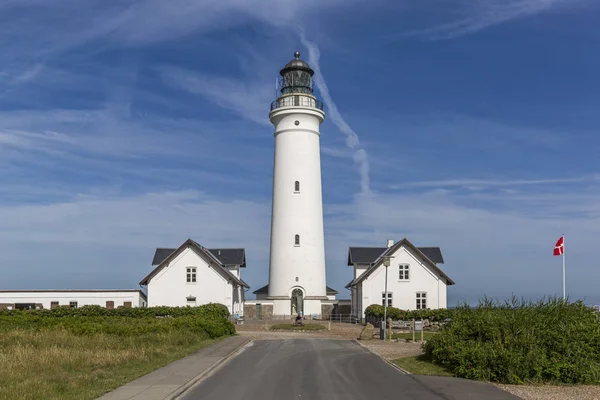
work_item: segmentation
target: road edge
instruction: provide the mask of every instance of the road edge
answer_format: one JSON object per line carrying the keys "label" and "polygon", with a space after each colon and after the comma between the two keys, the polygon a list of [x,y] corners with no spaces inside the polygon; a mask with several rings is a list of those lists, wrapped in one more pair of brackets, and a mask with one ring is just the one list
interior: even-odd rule
{"label": "road edge", "polygon": [[241,353],[255,341],[249,337],[245,342],[222,358],[214,363],[209,367],[191,379],[185,384],[181,386],[167,397],[163,400],[179,400],[188,391],[198,384],[201,381],[216,371],[230,360]]}
{"label": "road edge", "polygon": [[406,375],[413,375],[410,372],[400,367],[391,361],[388,360],[384,358],[370,349],[366,346],[362,344],[359,340],[354,339],[353,341],[371,353],[382,359],[382,360],[402,373]]}

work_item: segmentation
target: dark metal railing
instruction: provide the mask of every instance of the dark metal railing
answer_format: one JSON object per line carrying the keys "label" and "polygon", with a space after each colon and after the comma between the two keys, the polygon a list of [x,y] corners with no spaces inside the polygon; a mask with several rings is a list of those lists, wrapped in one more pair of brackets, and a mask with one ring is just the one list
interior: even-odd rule
{"label": "dark metal railing", "polygon": [[303,107],[316,108],[320,110],[324,110],[324,106],[322,102],[310,96],[300,95],[291,95],[289,96],[284,96],[272,102],[270,107],[271,111],[279,108],[286,107],[291,107],[298,106]]}

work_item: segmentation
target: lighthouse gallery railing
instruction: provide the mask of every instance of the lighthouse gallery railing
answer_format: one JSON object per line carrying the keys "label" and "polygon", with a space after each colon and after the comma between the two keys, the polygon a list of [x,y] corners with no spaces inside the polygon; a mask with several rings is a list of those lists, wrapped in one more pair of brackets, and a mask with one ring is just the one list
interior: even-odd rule
{"label": "lighthouse gallery railing", "polygon": [[286,96],[283,96],[276,100],[271,103],[271,111],[272,111],[278,108],[286,107],[299,106],[303,107],[316,108],[320,110],[324,110],[324,106],[322,102],[318,100],[313,97],[304,95],[290,95]]}

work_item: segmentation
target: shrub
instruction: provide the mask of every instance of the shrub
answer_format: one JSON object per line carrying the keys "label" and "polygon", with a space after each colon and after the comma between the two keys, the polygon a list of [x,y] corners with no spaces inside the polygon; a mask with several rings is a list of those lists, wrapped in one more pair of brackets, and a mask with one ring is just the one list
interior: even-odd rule
{"label": "shrub", "polygon": [[220,317],[225,318],[229,316],[229,311],[225,305],[214,303],[193,307],[163,307],[165,306],[143,308],[139,307],[131,308],[120,307],[113,309],[109,309],[96,305],[83,306],[78,308],[60,307],[54,309],[30,310],[0,310],[0,316],[5,315],[9,316],[20,315],[34,315],[44,317],[62,317],[79,316],[96,317],[100,316],[123,317],[137,318],[150,317],[162,317],[203,316]]}
{"label": "shrub", "polygon": [[[399,309],[395,307],[387,307],[387,316],[393,320],[412,320],[427,319],[431,321],[442,321],[452,317],[452,310],[444,309],[439,309],[429,310],[431,309],[413,310],[407,311]],[[372,304],[365,309],[365,316],[368,318],[382,319],[384,315],[384,308],[382,305]]]}
{"label": "shrub", "polygon": [[512,301],[501,304],[485,299],[474,309],[465,304],[453,310],[451,324],[442,328],[441,332],[424,344],[424,350],[434,361],[448,368],[458,377],[514,384],[529,382],[581,383],[588,384],[600,382],[600,326],[597,313],[579,301],[572,303],[556,299],[543,300],[535,303],[522,301],[513,298]]}
{"label": "shrub", "polygon": [[192,307],[119,308],[110,310],[99,306],[87,306],[79,308],[61,308],[50,310],[13,310],[0,312],[0,331],[7,331],[15,329],[35,330],[62,329],[77,335],[93,335],[101,333],[120,336],[128,336],[141,335],[152,333],[165,333],[183,330],[207,338],[215,338],[235,334],[235,326],[226,318],[229,314],[225,306],[218,304],[210,304],[204,306]]}

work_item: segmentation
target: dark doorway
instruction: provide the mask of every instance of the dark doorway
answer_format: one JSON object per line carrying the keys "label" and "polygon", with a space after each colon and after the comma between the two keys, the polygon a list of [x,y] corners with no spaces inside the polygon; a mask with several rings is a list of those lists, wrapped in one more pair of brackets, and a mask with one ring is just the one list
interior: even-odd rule
{"label": "dark doorway", "polygon": [[291,306],[291,314],[294,315],[300,315],[300,314],[304,315],[303,312],[303,293],[301,289],[297,288],[292,291]]}

